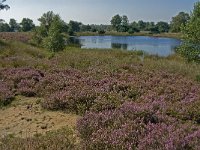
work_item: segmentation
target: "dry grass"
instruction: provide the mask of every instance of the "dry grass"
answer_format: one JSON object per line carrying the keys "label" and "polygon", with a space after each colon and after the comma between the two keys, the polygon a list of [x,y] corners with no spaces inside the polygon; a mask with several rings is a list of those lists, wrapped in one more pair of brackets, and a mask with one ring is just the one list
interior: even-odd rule
{"label": "dry grass", "polygon": [[27,43],[31,38],[32,34],[31,32],[0,32],[0,39],[3,40],[14,41],[18,41]]}

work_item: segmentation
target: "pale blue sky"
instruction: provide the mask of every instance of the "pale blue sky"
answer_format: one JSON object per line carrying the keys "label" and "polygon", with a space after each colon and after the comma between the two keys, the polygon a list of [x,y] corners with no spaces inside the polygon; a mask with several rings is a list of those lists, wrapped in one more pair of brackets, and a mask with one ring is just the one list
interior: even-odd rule
{"label": "pale blue sky", "polygon": [[81,22],[85,24],[110,24],[111,17],[116,14],[127,15],[130,21],[136,21],[140,20],[149,21],[154,21],[156,22],[161,20],[169,22],[172,16],[176,15],[178,12],[182,11],[189,12],[193,9],[194,3],[199,0],[7,0],[6,3],[10,5],[11,9],[7,11],[0,11],[0,18],[7,21],[11,18],[15,18],[20,22],[22,18],[27,17],[33,19],[36,24],[38,24],[37,19],[44,13],[50,10],[54,11],[56,13],[60,14],[63,19],[67,22],[70,20],[76,20]]}

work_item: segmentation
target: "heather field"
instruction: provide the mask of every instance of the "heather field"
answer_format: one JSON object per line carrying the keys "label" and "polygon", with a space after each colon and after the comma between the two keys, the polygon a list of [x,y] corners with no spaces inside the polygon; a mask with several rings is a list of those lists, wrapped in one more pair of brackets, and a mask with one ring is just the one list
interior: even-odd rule
{"label": "heather field", "polygon": [[13,40],[13,36],[6,33],[0,33],[4,35],[0,42],[0,149],[5,150],[44,150],[42,149],[58,150],[68,149],[107,150],[196,150],[200,149],[200,65],[195,63],[189,63],[183,58],[177,54],[164,58],[156,56],[141,56],[141,51],[103,50],[92,49],[88,50],[75,47],[68,47],[63,51],[52,53],[45,49],[35,47],[27,43],[29,35],[23,36],[18,36]]}

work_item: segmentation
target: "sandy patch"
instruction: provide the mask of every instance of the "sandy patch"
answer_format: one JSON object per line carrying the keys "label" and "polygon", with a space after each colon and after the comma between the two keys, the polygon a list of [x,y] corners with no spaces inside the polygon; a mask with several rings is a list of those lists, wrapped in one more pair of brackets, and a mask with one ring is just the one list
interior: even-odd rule
{"label": "sandy patch", "polygon": [[30,137],[36,134],[43,134],[47,132],[48,131],[56,130],[67,126],[72,128],[75,127],[76,122],[78,118],[78,116],[73,114],[66,114],[62,112],[56,112],[43,110],[39,104],[40,98],[32,98],[18,97],[12,104],[10,107],[4,109],[0,109],[0,136],[3,137],[6,135],[12,134],[12,135],[24,138],[26,137]]}

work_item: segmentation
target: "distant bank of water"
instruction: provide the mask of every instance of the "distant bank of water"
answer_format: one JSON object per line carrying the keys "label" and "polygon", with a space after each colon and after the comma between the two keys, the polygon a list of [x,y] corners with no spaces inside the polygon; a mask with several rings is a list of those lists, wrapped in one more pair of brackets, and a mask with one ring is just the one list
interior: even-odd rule
{"label": "distant bank of water", "polygon": [[175,48],[181,44],[181,40],[176,39],[172,38],[151,37],[147,36],[81,36],[79,37],[75,37],[77,43],[78,41],[81,45],[81,48],[86,48],[90,49],[93,48],[104,49],[108,49],[115,48],[113,49],[132,50],[142,50],[147,53],[150,54],[154,55],[163,56],[165,57],[170,55],[174,53]]}

